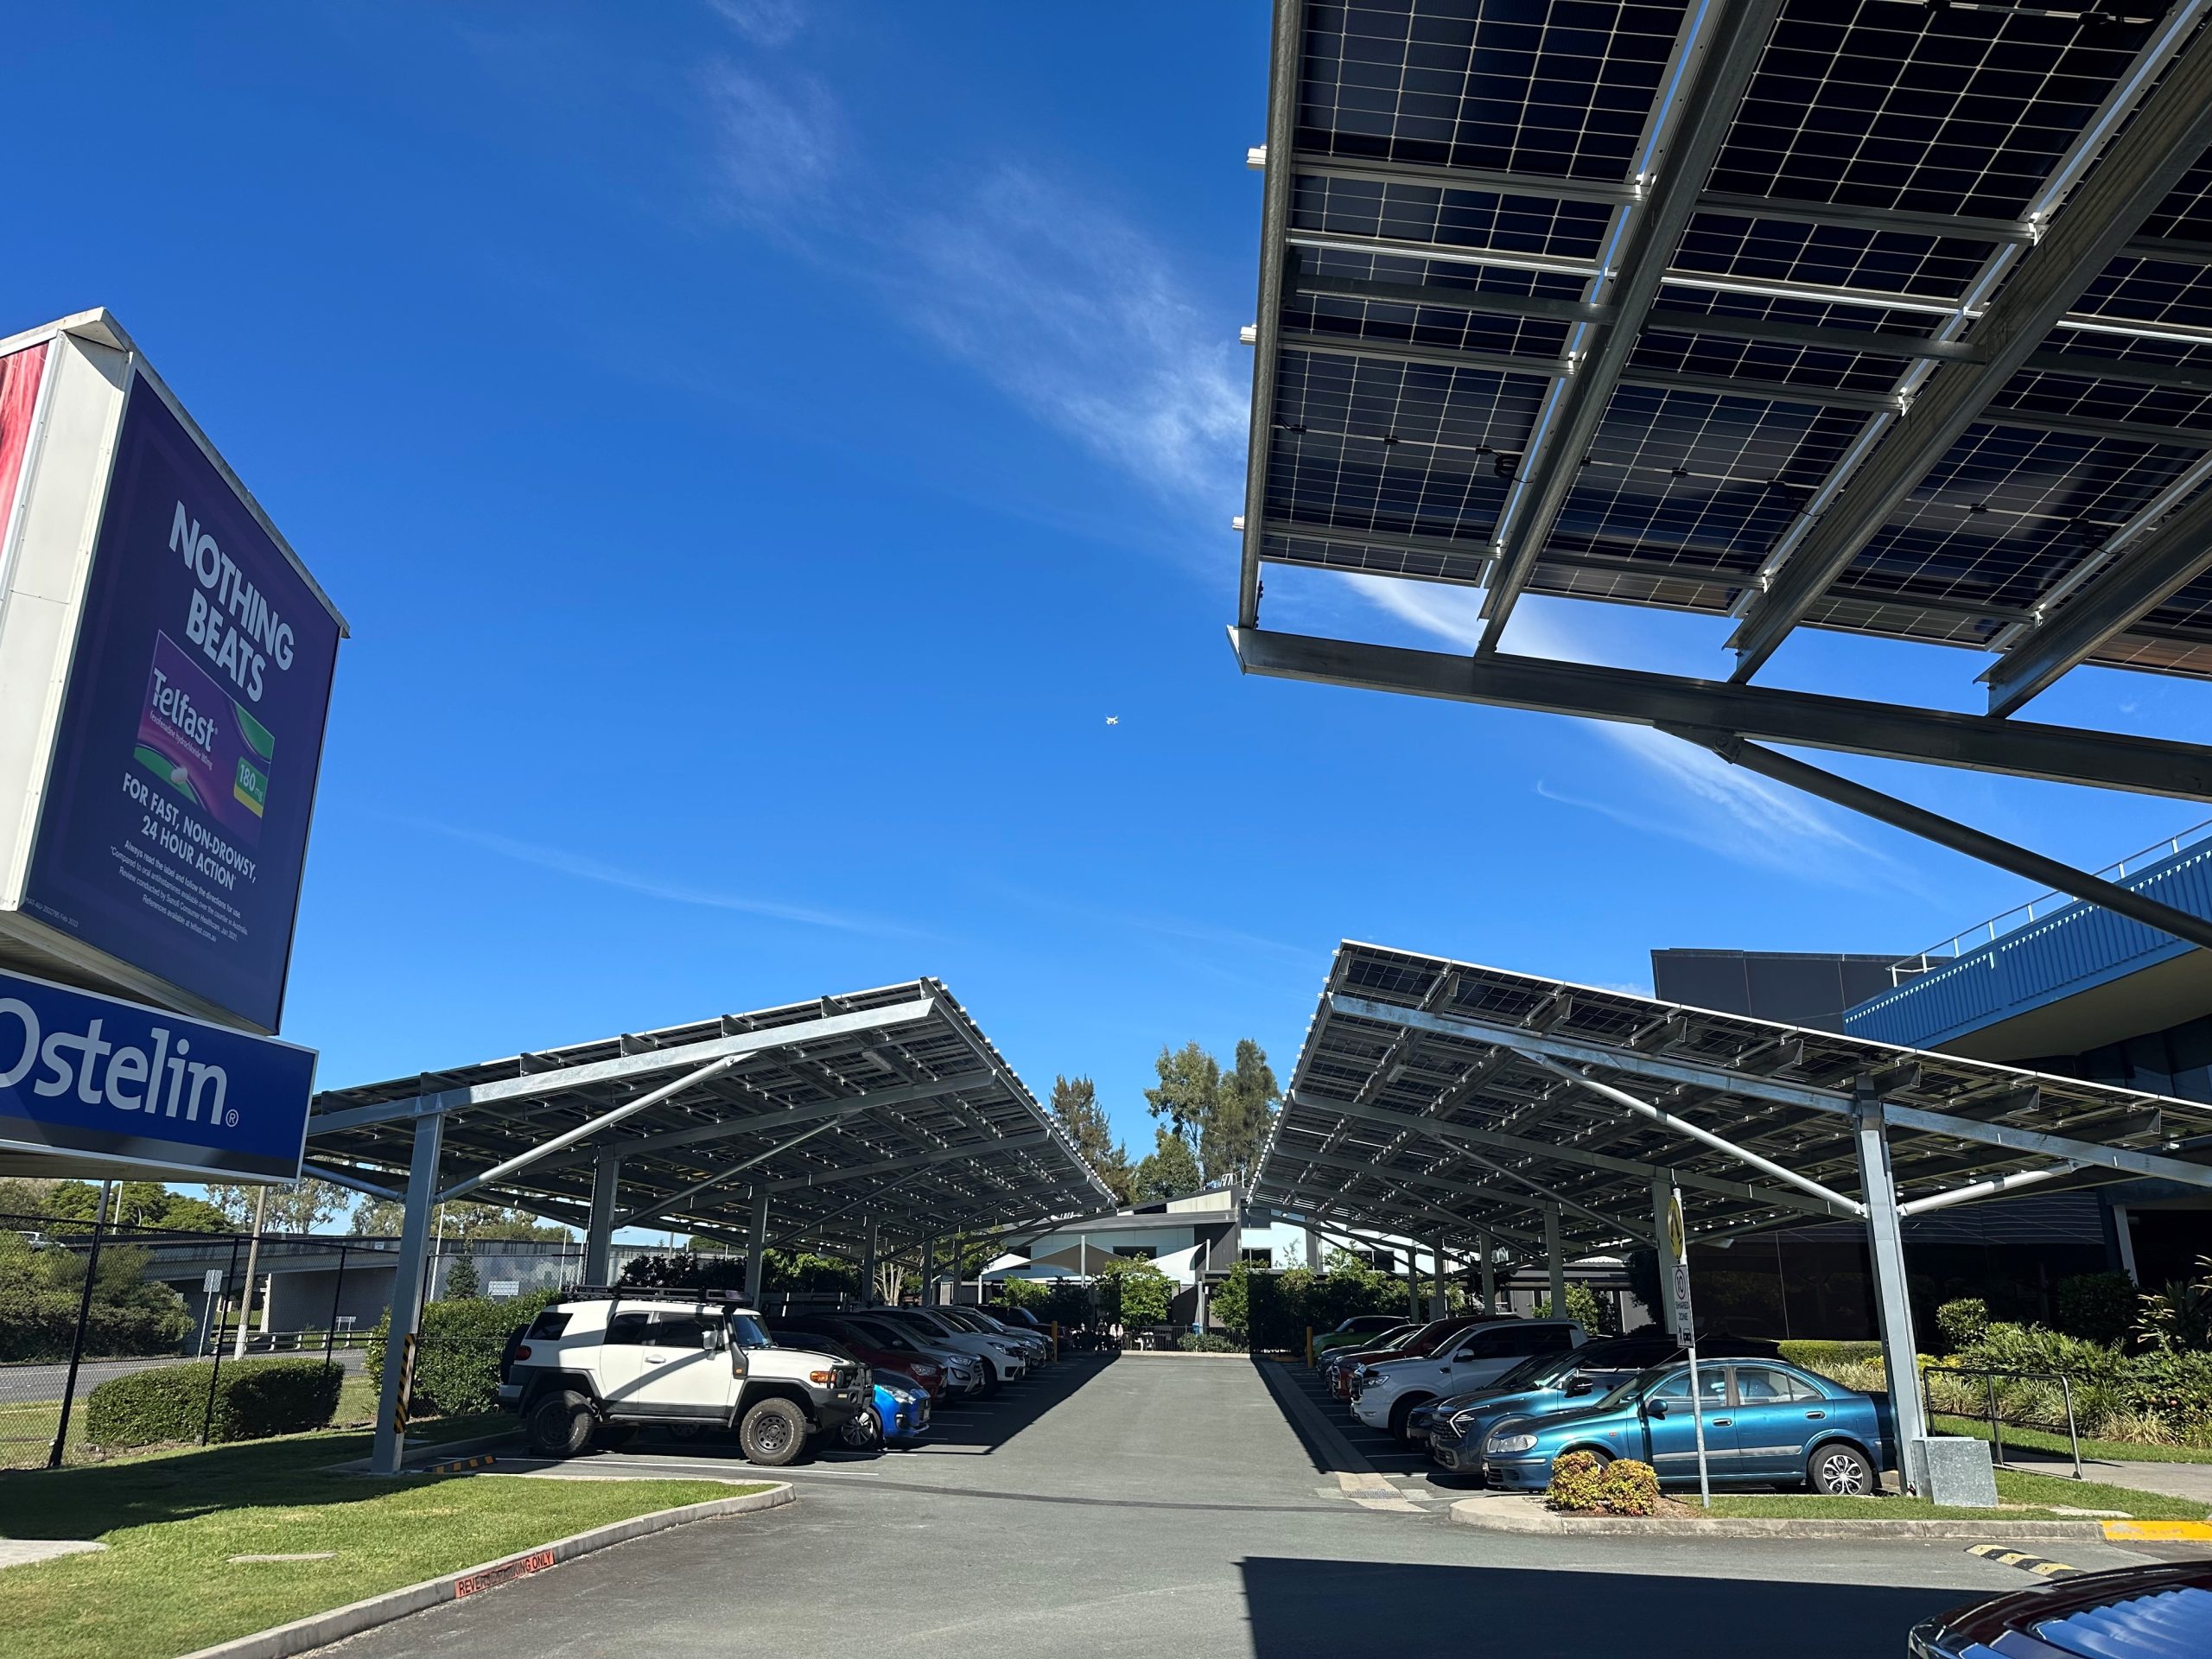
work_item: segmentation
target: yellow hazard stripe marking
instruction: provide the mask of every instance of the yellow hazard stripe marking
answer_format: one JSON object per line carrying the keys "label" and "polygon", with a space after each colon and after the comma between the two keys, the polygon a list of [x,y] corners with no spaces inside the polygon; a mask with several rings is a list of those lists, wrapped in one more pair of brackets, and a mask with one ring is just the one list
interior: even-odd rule
{"label": "yellow hazard stripe marking", "polygon": [[2046,1578],[2078,1572],[2082,1570],[2069,1564],[2041,1558],[2004,1544],[1984,1544],[1968,1547],[1967,1553]]}
{"label": "yellow hazard stripe marking", "polygon": [[2101,1524],[2107,1540],[2175,1542],[2212,1542],[2212,1521],[2130,1521],[2107,1520]]}

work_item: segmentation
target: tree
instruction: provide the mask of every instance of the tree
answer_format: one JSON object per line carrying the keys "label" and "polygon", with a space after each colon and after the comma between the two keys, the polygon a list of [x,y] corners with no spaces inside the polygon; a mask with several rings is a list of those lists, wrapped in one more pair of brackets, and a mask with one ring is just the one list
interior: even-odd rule
{"label": "tree", "polygon": [[266,1189],[269,1198],[264,1226],[272,1232],[309,1233],[341,1212],[352,1199],[346,1191],[331,1183],[308,1178],[281,1186],[268,1187],[246,1184],[209,1184],[204,1188],[207,1201],[224,1215],[232,1227],[243,1229],[253,1224],[257,1195]]}
{"label": "tree", "polygon": [[[207,1232],[228,1231],[231,1224],[219,1211],[202,1200],[175,1192],[156,1181],[124,1181],[118,1184],[109,1198],[106,1218],[111,1226]],[[100,1211],[101,1184],[75,1179],[7,1183],[10,1187],[36,1188],[36,1192],[0,1193],[0,1212],[10,1212],[15,1204],[28,1201],[33,1207],[22,1212],[67,1224],[53,1230],[60,1233],[88,1230]]]}
{"label": "tree", "polygon": [[1229,1180],[1248,1185],[1274,1122],[1280,1090],[1263,1049],[1251,1039],[1241,1039],[1236,1045],[1235,1065],[1227,1072],[1196,1042],[1187,1042],[1179,1051],[1163,1047],[1155,1062],[1159,1084],[1144,1091],[1153,1116],[1164,1118],[1192,1145],[1205,1185]]}
{"label": "tree", "polygon": [[1075,1147],[1112,1192],[1116,1205],[1128,1205],[1132,1198],[1133,1178],[1125,1144],[1115,1141],[1106,1112],[1097,1104],[1094,1083],[1089,1077],[1072,1078],[1056,1075],[1050,1103],[1052,1114]]}
{"label": "tree", "polygon": [[[524,1211],[488,1204],[459,1201],[440,1206],[432,1224],[434,1232],[445,1239],[567,1242],[575,1236],[569,1228],[539,1220]],[[404,1230],[404,1206],[394,1200],[372,1199],[359,1203],[349,1219],[348,1232],[353,1236],[396,1236]]]}
{"label": "tree", "polygon": [[1199,1190],[1204,1184],[1199,1167],[1189,1141],[1183,1135],[1163,1125],[1157,1128],[1155,1150],[1137,1165],[1131,1181],[1135,1201],[1143,1203],[1183,1197]]}
{"label": "tree", "polygon": [[1204,1126],[1198,1147],[1200,1161],[1209,1184],[1228,1178],[1242,1187],[1248,1186],[1273,1127],[1281,1091],[1263,1050],[1251,1039],[1237,1041],[1234,1068],[1221,1078],[1212,1118]]}
{"label": "tree", "polygon": [[1107,1319],[1119,1318],[1124,1325],[1133,1330],[1166,1322],[1172,1294],[1170,1281],[1150,1261],[1136,1258],[1116,1257],[1102,1266],[1096,1276],[1101,1306]]}
{"label": "tree", "polygon": [[481,1287],[473,1253],[464,1250],[454,1258],[447,1276],[444,1290],[445,1300],[456,1300],[471,1299],[481,1295]]}

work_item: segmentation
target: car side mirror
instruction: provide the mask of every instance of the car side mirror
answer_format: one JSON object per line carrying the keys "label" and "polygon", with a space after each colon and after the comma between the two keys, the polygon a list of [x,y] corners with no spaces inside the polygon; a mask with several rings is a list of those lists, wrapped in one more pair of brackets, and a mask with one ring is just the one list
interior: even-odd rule
{"label": "car side mirror", "polygon": [[1567,1384],[1564,1393],[1571,1396],[1577,1396],[1588,1395],[1594,1390],[1594,1380],[1585,1376],[1573,1377]]}
{"label": "car side mirror", "polygon": [[1645,1402],[1645,1411],[1649,1416],[1656,1418],[1665,1418],[1668,1414],[1669,1409],[1665,1401],[1655,1399]]}

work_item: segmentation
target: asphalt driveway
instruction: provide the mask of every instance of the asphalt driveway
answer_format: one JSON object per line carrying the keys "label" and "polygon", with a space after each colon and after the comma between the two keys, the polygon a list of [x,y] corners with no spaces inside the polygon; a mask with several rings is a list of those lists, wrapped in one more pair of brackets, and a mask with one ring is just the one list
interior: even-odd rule
{"label": "asphalt driveway", "polygon": [[[1440,1503],[1362,1502],[1364,1476],[1331,1466],[1337,1456],[1251,1362],[1199,1357],[1126,1357],[1110,1361],[1073,1357],[988,1405],[950,1410],[929,1448],[864,1459],[830,1455],[791,1470],[800,1502],[763,1516],[674,1529],[385,1628],[345,1644],[348,1655],[550,1657],[624,1652],[745,1652],[842,1659],[927,1640],[1001,1655],[1252,1656],[1256,1659],[1433,1651],[1674,1659],[1777,1643],[1796,1659],[1883,1659],[1902,1653],[1904,1630],[1924,1613],[2033,1581],[1951,1544],[1516,1539],[1450,1524]],[[667,1442],[550,1467],[500,1459],[516,1476],[544,1478],[745,1470],[723,1449]],[[2124,1565],[2137,1558],[2102,1546],[2073,1552],[2082,1567]]]}

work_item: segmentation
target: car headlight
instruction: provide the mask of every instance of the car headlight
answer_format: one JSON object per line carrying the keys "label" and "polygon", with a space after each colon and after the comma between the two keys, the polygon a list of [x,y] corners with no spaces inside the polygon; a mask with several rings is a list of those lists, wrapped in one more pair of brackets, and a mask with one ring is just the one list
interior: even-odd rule
{"label": "car headlight", "polygon": [[1475,1415],[1472,1411],[1464,1411],[1453,1414],[1448,1421],[1454,1432],[1463,1437],[1472,1426]]}
{"label": "car headlight", "polygon": [[1485,1450],[1490,1453],[1506,1455],[1529,1451],[1536,1445],[1536,1437],[1532,1433],[1515,1433],[1511,1434],[1493,1434],[1487,1441]]}

